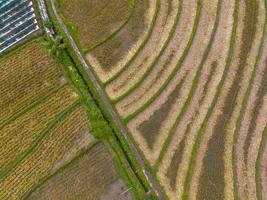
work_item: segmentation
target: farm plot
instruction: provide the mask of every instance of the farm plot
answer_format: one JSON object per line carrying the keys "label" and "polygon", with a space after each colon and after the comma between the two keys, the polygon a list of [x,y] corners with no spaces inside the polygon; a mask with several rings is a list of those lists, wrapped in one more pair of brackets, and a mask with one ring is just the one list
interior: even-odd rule
{"label": "farm plot", "polygon": [[[267,122],[266,113],[267,101],[266,91],[267,79],[266,56],[267,28],[266,19],[267,13],[266,1],[258,0],[211,1],[207,0],[176,0],[159,1],[152,22],[144,43],[140,46],[138,51],[124,55],[120,62],[112,67],[113,72],[100,71],[101,61],[92,54],[86,56],[102,82],[105,90],[116,110],[127,127],[136,145],[158,180],[169,199],[264,199],[266,188],[266,160],[263,155],[266,155],[266,137],[264,132]],[[146,15],[152,14],[146,10]],[[118,49],[113,47],[113,52]]]}
{"label": "farm plot", "polygon": [[53,57],[49,56],[48,51],[42,42],[41,37],[22,46],[15,51],[11,52],[7,55],[1,57],[0,62],[1,69],[0,82],[1,91],[0,104],[0,144],[0,199],[20,199],[42,180],[46,176],[50,173],[59,168],[65,163],[77,156],[79,152],[93,141],[93,137],[90,134],[90,126],[88,118],[82,106],[78,95],[65,79],[58,63]]}
{"label": "farm plot", "polygon": [[[267,122],[266,117],[266,83],[267,78],[266,51],[266,36],[265,39],[261,58],[259,61],[259,65],[257,70],[255,70],[254,84],[251,86],[251,90],[246,100],[246,106],[244,106],[243,116],[240,120],[239,126],[236,132],[236,139],[237,141],[234,153],[236,160],[235,171],[234,171],[237,178],[235,187],[236,186],[238,190],[238,196],[241,198],[245,196],[249,196],[251,198],[256,198],[257,194],[256,187],[256,173],[261,173],[253,170],[256,166],[257,155],[264,153],[264,144],[265,144],[263,132]],[[261,141],[261,137],[263,146],[261,151],[260,149]],[[263,184],[266,178],[262,178]],[[262,159],[264,163],[264,156]],[[262,169],[264,175],[264,169]],[[264,195],[264,192],[261,193]]]}
{"label": "farm plot", "polygon": [[72,90],[70,87],[65,87],[55,93],[51,95],[48,99],[43,101],[31,110],[5,126],[0,130],[0,143],[1,147],[0,154],[0,171],[8,165],[13,160],[23,152],[38,136],[51,122],[55,117],[78,99],[76,94]]}
{"label": "farm plot", "polygon": [[[36,200],[34,199],[44,200],[48,199],[52,200],[75,199],[79,200],[94,199],[107,200],[109,199],[128,200],[132,199],[130,193],[124,191],[128,190],[119,179],[115,168],[109,151],[105,145],[98,143],[92,147],[84,154],[73,162],[68,165],[62,170],[58,173],[53,176],[45,182],[29,196],[28,200]],[[115,188],[111,188],[115,186]]]}
{"label": "farm plot", "polygon": [[68,114],[63,116],[59,119],[57,121],[46,134],[42,140],[40,140],[34,144],[35,146],[30,149],[30,154],[13,168],[8,174],[1,178],[0,183],[1,188],[0,195],[1,199],[20,199],[26,195],[32,187],[36,186],[43,178],[47,176],[55,170],[54,167],[57,166],[57,162],[61,160],[65,154],[69,151],[78,139],[81,133],[89,129],[87,117],[82,107],[77,104],[73,104],[68,110]]}
{"label": "farm plot", "polygon": [[36,41],[32,41],[21,48],[2,58],[0,58],[0,67],[1,71],[0,78],[0,89],[1,93],[0,104],[0,123],[1,125],[13,115],[19,111],[27,108],[31,104],[43,96],[47,93],[52,91],[59,87],[65,83],[64,78],[57,65],[56,61],[52,59],[49,56],[46,49],[40,42]]}
{"label": "farm plot", "polygon": [[[145,35],[149,34],[149,25],[153,23],[153,16],[156,15],[156,0],[148,0],[144,1],[138,0],[127,0],[105,1],[87,1],[83,0],[70,2],[62,0],[58,0],[58,7],[67,24],[73,27],[72,35],[77,35],[76,41],[79,41],[81,47],[87,52],[86,55],[94,65],[99,77],[103,82],[109,79],[125,65],[128,60],[123,57],[130,57],[138,51],[138,47],[144,43]],[[82,4],[83,9],[80,9]]]}
{"label": "farm plot", "polygon": [[150,71],[152,63],[167,46],[169,43],[179,19],[181,11],[181,7],[178,0],[171,0],[169,1],[160,1],[160,5],[157,18],[156,18],[154,27],[153,31],[146,44],[138,54],[138,56],[124,69],[125,70],[118,75],[114,81],[107,85],[106,90],[111,99],[116,99],[121,96],[131,88],[144,76],[145,76],[146,72]]}
{"label": "farm plot", "polygon": [[[208,23],[215,23],[214,21],[210,21],[206,20],[208,16],[213,16],[216,12],[219,1],[214,1],[214,4],[206,3],[208,4],[203,3],[203,8],[206,9],[212,10],[212,12],[207,12],[200,16],[199,23],[201,28],[196,32],[195,39],[192,43],[192,49],[189,50],[189,54],[197,56],[195,60],[185,59],[183,65],[182,63],[181,69],[170,83],[171,84],[167,85],[164,91],[148,108],[148,110],[144,110],[141,114],[133,119],[129,124],[130,129],[137,139],[148,136],[154,138],[154,142],[150,143],[150,148],[147,148],[146,145],[149,141],[143,140],[139,142],[141,146],[145,151],[149,151],[148,155],[152,157],[148,159],[152,165],[159,155],[163,144],[167,137],[168,133],[182,108],[188,94],[190,85],[194,74],[197,69],[197,65],[201,64],[201,54],[204,54],[203,49],[209,44],[207,39],[205,43],[203,40],[205,36],[211,34],[214,26]],[[149,123],[151,128],[157,124],[158,130],[149,131],[149,128],[143,129],[142,126]],[[152,118],[161,119],[158,121],[156,121]],[[205,31],[201,30],[202,26]],[[206,29],[209,25],[210,29]],[[187,66],[190,69],[186,69]],[[186,70],[183,73],[182,70]],[[209,7],[210,5],[212,9]]]}
{"label": "farm plot", "polygon": [[95,0],[89,1],[82,0],[74,1],[61,0],[57,2],[59,8],[62,12],[62,14],[65,18],[69,20],[70,25],[76,33],[79,39],[81,47],[85,49],[90,49],[100,43],[106,38],[120,27],[127,19],[130,15],[135,5],[135,1],[119,0],[111,1],[107,0],[99,1]]}

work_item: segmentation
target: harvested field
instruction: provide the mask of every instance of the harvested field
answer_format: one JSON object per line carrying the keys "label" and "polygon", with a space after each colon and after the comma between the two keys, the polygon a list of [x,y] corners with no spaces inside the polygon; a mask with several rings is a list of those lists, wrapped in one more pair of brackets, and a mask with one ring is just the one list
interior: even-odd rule
{"label": "harvested field", "polygon": [[259,198],[266,199],[267,197],[267,160],[267,147],[266,143],[267,127],[265,127],[265,130],[262,138],[261,145],[262,148],[260,150],[258,156],[259,161],[259,165],[257,167],[258,172],[258,176],[256,180],[260,182],[257,183],[258,188],[257,189],[257,197]]}
{"label": "harvested field", "polygon": [[[129,51],[113,60],[113,56],[117,49],[114,45],[104,56],[110,55],[108,63],[104,64],[106,58],[94,56],[94,52],[90,52],[86,57],[95,70],[112,105],[129,131],[135,144],[164,192],[169,199],[219,200],[224,199],[231,200],[238,199],[243,200],[265,199],[266,187],[266,145],[267,101],[267,2],[263,0],[236,0],[230,1],[218,0],[214,1],[206,0],[183,0],[155,1],[151,0],[148,9],[143,11],[147,19],[144,34],[135,41],[137,51]],[[104,71],[104,66],[112,66],[109,70]]]}
{"label": "harvested field", "polygon": [[193,27],[197,27],[198,21],[197,10],[199,9],[197,5],[197,1],[191,0],[193,1],[182,1],[181,8],[181,12],[179,20],[177,26],[174,27],[173,33],[168,44],[165,49],[161,52],[161,55],[154,60],[150,67],[151,68],[143,79],[133,87],[131,91],[129,91],[125,97],[118,102],[117,102],[116,106],[120,114],[125,117],[133,112],[142,106],[151,98],[156,95],[156,94],[160,88],[162,89],[167,84],[166,80],[171,80],[171,76],[175,75],[175,74],[180,67],[181,61],[186,53],[186,48],[191,46],[190,38],[194,36],[194,32]]}
{"label": "harvested field", "polygon": [[[127,189],[124,185],[119,179],[109,151],[105,145],[99,143],[91,147],[87,152],[77,159],[68,165],[61,171],[50,178],[29,196],[28,200],[44,200],[48,199],[53,200],[74,199],[81,200],[100,199],[105,200],[105,192],[110,194],[109,199],[131,199],[131,194],[127,193],[125,198],[121,193]],[[112,186],[115,186],[112,193],[109,193],[110,191]]]}
{"label": "harvested field", "polygon": [[[255,132],[256,127],[261,124],[262,126],[267,122],[266,117],[261,119],[259,114],[263,111],[265,103],[264,102],[266,99],[266,68],[266,38],[265,40],[262,55],[263,55],[259,62],[258,70],[255,73],[254,83],[251,88],[243,116],[240,123],[240,127],[237,131],[237,142],[234,154],[236,158],[236,164],[235,173],[237,177],[236,183],[236,187],[238,191],[238,195],[240,198],[251,195],[248,188],[249,184],[249,180],[253,182],[255,178],[255,173],[251,176],[248,175],[248,166],[256,162],[257,157],[257,153],[252,155],[252,158],[249,158],[249,150],[254,146],[254,148],[259,148],[259,142],[252,142],[252,138],[255,137],[255,134],[262,134]],[[254,198],[256,194],[255,187],[253,192]],[[252,159],[251,163],[247,162]],[[258,136],[259,138],[262,136]]]}
{"label": "harvested field", "polygon": [[[200,16],[199,23],[201,28],[197,30],[195,38],[192,43],[192,49],[189,50],[189,54],[195,55],[197,57],[196,60],[185,59],[183,64],[181,70],[185,70],[184,72],[180,71],[176,75],[169,85],[165,89],[165,90],[156,100],[152,105],[151,103],[151,108],[160,110],[160,108],[165,108],[163,102],[167,100],[171,96],[169,92],[176,88],[180,89],[180,93],[175,99],[166,115],[163,115],[165,118],[160,125],[160,133],[153,145],[152,152],[148,155],[152,156],[154,155],[153,161],[149,159],[153,163],[159,155],[161,148],[164,142],[168,136],[168,130],[170,130],[175,122],[177,117],[181,111],[187,97],[190,90],[190,85],[194,76],[194,74],[197,70],[196,66],[200,64],[202,56],[204,52],[203,51],[207,45],[209,41],[208,40],[204,41],[205,35],[210,35],[213,29],[214,21],[208,21],[207,18],[213,16],[216,12],[216,8],[218,3],[216,0],[213,4],[207,3],[208,4],[203,3],[203,9],[208,9],[213,11],[211,12],[207,12]],[[153,116],[153,113],[149,113],[145,110],[140,114],[144,116],[143,117],[138,118],[145,121],[147,116]],[[151,132],[146,132],[140,133],[132,131],[134,134],[142,136],[143,134],[147,134],[151,135]],[[135,126],[131,121],[129,127]],[[156,122],[153,120],[148,118],[147,121]],[[142,146],[146,147],[146,142],[142,143]],[[158,103],[159,107],[156,107],[154,103]],[[176,83],[183,83],[182,86],[178,84]],[[135,121],[138,117],[138,116],[132,120]],[[180,76],[186,73],[186,76]],[[210,29],[206,28],[210,26]],[[187,66],[190,69],[186,69]],[[203,26],[203,30],[201,29]],[[136,125],[138,128],[138,124]]]}
{"label": "harvested field", "polygon": [[166,48],[170,41],[170,38],[172,38],[175,28],[177,25],[180,16],[181,8],[180,2],[177,0],[171,0],[169,1],[160,1],[160,6],[157,19],[156,19],[154,27],[153,32],[147,42],[145,47],[140,51],[137,58],[113,81],[107,85],[106,90],[111,99],[116,99],[121,96],[125,94],[129,90],[138,82],[145,76],[147,71],[149,72],[153,66],[154,60],[158,58],[159,54]]}

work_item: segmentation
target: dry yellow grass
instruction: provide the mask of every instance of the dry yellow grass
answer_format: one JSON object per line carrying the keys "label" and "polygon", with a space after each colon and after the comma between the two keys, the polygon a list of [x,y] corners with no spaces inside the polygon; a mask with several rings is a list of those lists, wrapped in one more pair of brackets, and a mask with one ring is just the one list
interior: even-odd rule
{"label": "dry yellow grass", "polygon": [[[181,57],[188,42],[191,33],[193,28],[194,20],[196,16],[196,9],[197,5],[196,1],[183,1],[181,5],[182,7],[182,11],[178,23],[174,32],[174,34],[164,52],[158,59],[157,63],[153,67],[152,71],[148,75],[139,85],[136,89],[132,91],[129,95],[122,99],[117,105],[121,115],[124,117],[133,112],[139,108],[150,98],[157,92],[162,85],[168,78],[170,74],[174,69],[177,64],[177,60]],[[182,77],[183,72],[180,72]]]}
{"label": "dry yellow grass", "polygon": [[60,79],[62,75],[57,65],[56,61],[49,57],[47,50],[40,42],[36,41],[32,41],[27,44],[21,48],[0,59],[0,68],[1,72],[0,77],[0,89],[1,93],[0,102],[0,124],[19,111],[28,106],[36,99],[41,95],[43,95],[52,89],[61,84]]}
{"label": "dry yellow grass", "polygon": [[[203,2],[203,10],[206,9],[210,10],[210,12],[204,12],[200,17],[199,29],[197,30],[196,35],[189,53],[184,62],[182,68],[185,72],[178,71],[176,75],[172,80],[165,90],[149,107],[153,109],[152,113],[145,110],[128,124],[129,129],[133,134],[140,146],[144,151],[147,158],[152,165],[157,158],[172,126],[181,111],[184,104],[189,93],[192,82],[197,69],[197,67],[200,63],[205,49],[214,26],[214,20],[212,21],[207,20],[209,17],[215,19],[214,14],[216,13],[217,1],[215,1],[211,4],[212,3],[205,1],[207,2]],[[166,119],[162,123],[160,133],[155,140],[155,142],[152,149],[149,148],[146,141],[142,138],[144,134],[152,134],[150,133],[141,133],[138,130],[138,126],[144,121],[149,120],[149,117],[157,110],[161,107],[164,102],[166,102],[171,93],[177,86],[183,78],[181,75],[185,73],[186,69],[188,70],[188,74],[185,79],[180,89],[180,94],[172,106],[170,110],[166,115]],[[190,59],[193,57],[195,59]]]}
{"label": "dry yellow grass", "polygon": [[29,146],[38,135],[55,117],[58,114],[64,110],[76,100],[79,99],[73,95],[74,91],[70,87],[66,86],[60,90],[38,105],[23,115],[22,115],[14,121],[4,127],[0,131],[0,171],[13,160]]}
{"label": "dry yellow grass", "polygon": [[34,150],[33,148],[33,152],[20,162],[18,166],[16,167],[0,181],[0,199],[6,199],[10,200],[21,199],[30,189],[38,184],[40,180],[52,172],[54,165],[73,147],[74,143],[78,138],[82,132],[88,130],[89,126],[86,113],[84,112],[82,107],[77,107],[72,113],[67,116],[61,121],[56,124],[56,126],[51,129],[48,134]]}

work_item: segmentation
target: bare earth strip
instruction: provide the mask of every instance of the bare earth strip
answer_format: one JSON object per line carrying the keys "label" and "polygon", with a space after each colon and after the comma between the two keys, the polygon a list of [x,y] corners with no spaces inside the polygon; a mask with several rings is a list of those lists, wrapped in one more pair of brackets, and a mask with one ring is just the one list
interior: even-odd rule
{"label": "bare earth strip", "polygon": [[[236,149],[236,168],[238,187],[238,192],[239,198],[246,198],[247,196],[247,185],[246,170],[244,154],[244,147],[245,143],[248,133],[249,126],[250,126],[253,109],[256,101],[258,97],[257,97],[261,82],[262,79],[264,74],[263,74],[265,66],[265,62],[266,56],[263,56],[260,61],[258,70],[256,72],[255,80],[252,87],[251,91],[242,121],[240,127],[238,134]],[[264,44],[263,55],[267,55],[267,47],[266,43],[267,41],[267,37],[264,42]]]}
{"label": "bare earth strip", "polygon": [[247,170],[248,195],[248,199],[257,199],[256,188],[256,170],[255,172],[256,166],[256,161],[262,136],[262,135],[267,124],[267,118],[266,120],[267,112],[267,94],[265,94],[264,99],[263,105],[260,111],[256,125],[253,135],[252,140],[253,141],[249,147],[248,156]]}
{"label": "bare earth strip", "polygon": [[[264,148],[262,154],[262,160],[260,166],[260,182],[261,192],[260,190],[262,198],[263,199],[267,199],[267,146],[266,137],[262,137],[266,140],[262,142],[264,143],[262,144],[265,144],[263,148]],[[266,135],[267,130],[265,127],[265,133]]]}
{"label": "bare earth strip", "polygon": [[164,45],[168,42],[168,38],[172,33],[171,31],[173,26],[175,26],[176,18],[179,13],[179,0],[165,1],[161,1],[158,17],[156,20],[155,26],[153,30],[152,34],[148,41],[146,45],[140,52],[137,57],[119,76],[106,87],[106,91],[111,99],[115,99],[123,94],[130,88],[137,83],[149,68],[151,63],[156,59]]}
{"label": "bare earth strip", "polygon": [[197,13],[195,12],[197,5],[196,1],[183,1],[181,7],[182,5],[182,12],[178,23],[175,30],[174,34],[169,43],[167,47],[163,53],[158,59],[150,73],[147,76],[139,85],[139,86],[123,99],[117,103],[117,108],[120,114],[125,117],[139,108],[143,105],[159,90],[163,83],[167,81],[171,73],[175,73],[175,69],[177,64],[177,59],[181,57],[188,42],[194,25],[194,19]]}
{"label": "bare earth strip", "polygon": [[[141,146],[148,157],[148,159],[152,165],[159,155],[162,146],[164,142],[168,135],[168,131],[174,122],[177,116],[181,110],[186,98],[188,95],[194,74],[196,73],[197,67],[201,61],[203,50],[207,45],[208,41],[214,25],[214,21],[206,20],[211,16],[215,16],[217,3],[216,0],[212,5],[206,1],[202,2],[203,9],[208,8],[211,12],[204,12],[200,17],[199,28],[196,33],[196,36],[193,42],[190,50],[188,55],[183,63],[180,71],[176,75],[167,87],[165,91],[161,94],[155,102],[148,107],[148,113],[146,109],[141,115],[140,115],[133,119],[128,125],[130,131],[134,134],[135,138]],[[188,73],[188,75],[184,82],[178,99],[177,99],[170,112],[162,124],[160,133],[157,137],[154,144],[152,149],[148,148],[147,143],[144,139],[142,135],[137,129],[140,124],[144,121],[149,119],[148,117],[152,116],[155,111],[158,110],[167,99],[170,94],[176,87],[183,78],[183,74],[184,75]],[[192,60],[191,57],[197,58]],[[152,134],[150,133],[144,133],[147,134]]]}
{"label": "bare earth strip", "polygon": [[[145,12],[145,17],[144,21],[146,29],[141,37],[140,37],[136,43],[132,45],[124,57],[117,64],[113,66],[109,66],[108,72],[106,69],[105,71],[105,66],[102,66],[98,60],[93,54],[89,53],[86,56],[87,60],[91,63],[98,76],[102,82],[106,82],[108,80],[127,65],[127,63],[139,50],[146,39],[146,37],[149,37],[150,33],[149,34],[150,29],[153,29],[154,24],[153,20],[155,20],[154,17],[157,17],[159,2],[161,0],[150,0],[148,1],[149,7],[146,14]],[[137,0],[136,5],[141,4]],[[125,33],[127,34],[123,37],[127,37],[128,36],[126,35],[131,33]]]}
{"label": "bare earth strip", "polygon": [[[233,179],[231,161],[232,161],[231,154],[235,122],[239,114],[241,102],[242,100],[248,84],[251,72],[253,70],[259,47],[262,31],[255,35],[248,35],[247,31],[252,27],[245,27],[248,28],[243,31],[241,20],[239,20],[239,25],[237,31],[237,36],[236,41],[237,45],[234,52],[233,62],[231,64],[223,86],[220,90],[223,91],[219,98],[214,110],[204,132],[203,139],[200,140],[200,148],[205,152],[207,150],[204,160],[198,158],[196,162],[203,162],[203,164],[195,165],[196,170],[198,166],[202,166],[203,170],[200,179],[201,182],[198,191],[198,198],[202,199],[204,198],[231,199],[233,198]],[[239,55],[241,55],[248,58],[246,67],[242,65],[240,69],[239,60]],[[240,2],[240,12],[239,19],[243,19],[244,13],[244,2]],[[244,49],[244,43],[242,43],[241,38],[243,39],[244,35],[252,40],[247,42],[248,47]],[[240,53],[241,49],[246,52]],[[253,26],[257,23],[252,22]],[[208,152],[206,147],[209,147]],[[256,39],[252,41],[253,37]],[[240,81],[242,84],[238,84]],[[248,33],[253,33],[253,31]]]}
{"label": "bare earth strip", "polygon": [[[185,177],[185,173],[188,166],[188,161],[187,154],[190,154],[195,135],[195,131],[203,119],[206,112],[211,102],[210,97],[214,95],[217,85],[218,80],[221,78],[225,63],[225,59],[227,56],[228,50],[227,46],[229,44],[233,21],[231,13],[233,13],[234,3],[228,2],[223,1],[221,7],[221,13],[220,22],[218,26],[218,30],[215,36],[214,42],[209,55],[205,63],[202,71],[200,77],[200,82],[193,97],[183,118],[179,124],[167,152],[163,158],[159,167],[158,174],[159,179],[161,179],[162,184],[164,184],[167,188],[170,180],[166,176],[166,171],[174,155],[175,150],[179,147],[182,140],[186,138],[183,157],[182,155],[179,169],[175,169],[178,171],[176,181],[177,179],[177,193],[181,199],[181,194],[183,189],[183,185]],[[204,85],[207,83],[213,67],[216,67],[214,73],[213,71],[214,76],[210,77],[211,79],[207,89],[206,94],[203,93],[205,89]],[[190,194],[192,194],[194,190],[190,190]],[[216,66],[213,64],[216,60]],[[205,98],[203,100],[203,94]]]}

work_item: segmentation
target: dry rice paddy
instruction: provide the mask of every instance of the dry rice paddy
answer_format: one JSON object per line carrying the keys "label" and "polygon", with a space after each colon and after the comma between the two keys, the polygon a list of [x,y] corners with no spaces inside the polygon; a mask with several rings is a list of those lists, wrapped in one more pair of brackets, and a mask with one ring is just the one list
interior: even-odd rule
{"label": "dry rice paddy", "polygon": [[[238,199],[247,200],[266,199],[267,183],[266,138],[267,112],[267,49],[267,26],[266,21],[267,11],[266,0],[234,0],[230,1],[218,0],[214,1],[206,0],[184,0],[154,1],[150,0],[146,9],[142,10],[142,15],[146,20],[142,28],[143,33],[137,36],[122,54],[120,46],[110,46],[111,50],[105,52],[105,58],[96,56],[97,51],[87,53],[85,56],[91,64],[103,85],[106,92],[121,118],[129,130],[136,144],[146,160],[166,195],[170,199],[224,200]],[[120,34],[131,35],[127,29],[122,28],[114,38],[118,38]],[[137,0],[136,5],[133,9],[139,12]],[[129,41],[121,37],[121,43]],[[103,63],[108,59],[113,60],[107,64]],[[109,41],[102,45],[104,49]],[[110,66],[106,71],[105,66]],[[131,49],[134,45],[135,50]]]}
{"label": "dry rice paddy", "polygon": [[[99,143],[90,148],[90,150],[70,164],[66,166],[63,170],[53,176],[30,195],[28,199],[31,200],[39,199],[40,200],[46,200],[48,199],[53,200],[74,199],[79,200],[104,199],[105,194],[109,192],[111,185],[118,181],[118,176],[111,157],[109,151],[105,145]],[[112,193],[112,196],[109,196],[109,199],[126,199],[131,199],[128,193],[122,194],[127,188],[122,184],[120,183],[115,186],[118,188],[116,193]]]}
{"label": "dry rice paddy", "polygon": [[[91,125],[81,99],[74,89],[63,75],[62,68],[55,58],[50,56],[41,38],[37,38],[21,46],[17,49],[0,58],[0,67],[1,71],[0,80],[0,186],[0,200],[17,200],[24,199],[36,188],[50,176],[59,170],[95,142],[94,138],[91,134]],[[84,177],[84,181],[90,180],[88,187],[95,185],[89,192],[94,191],[92,198],[99,194],[103,195],[112,187],[111,192],[115,194],[120,193],[120,187],[127,191],[127,188],[119,177],[112,160],[112,155],[104,144],[97,144],[88,154],[88,158],[83,164],[81,171],[83,173],[90,171],[88,177]],[[48,199],[40,194],[42,196],[36,199]],[[64,184],[60,185],[57,182],[57,186],[64,187]],[[88,163],[92,165],[88,168]],[[67,174],[64,178],[68,179]],[[64,191],[70,191],[65,188]],[[127,193],[129,197],[132,194]],[[61,199],[56,197],[55,200]],[[104,188],[102,184],[106,184]]]}

